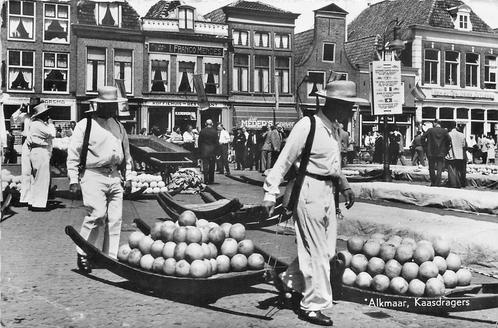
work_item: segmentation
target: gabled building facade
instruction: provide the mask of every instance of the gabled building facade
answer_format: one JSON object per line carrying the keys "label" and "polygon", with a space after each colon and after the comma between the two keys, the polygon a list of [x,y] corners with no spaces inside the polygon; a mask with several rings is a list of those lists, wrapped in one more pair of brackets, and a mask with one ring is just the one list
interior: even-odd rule
{"label": "gabled building facade", "polygon": [[119,117],[128,131],[137,133],[139,116],[142,101],[143,69],[143,55],[144,45],[139,16],[127,1],[121,0],[103,2],[86,0],[82,0],[77,3],[77,20],[72,27],[74,31],[76,48],[75,52],[76,60],[75,76],[76,84],[76,96],[78,104],[78,119],[82,118],[83,114],[89,107],[89,99],[96,97],[98,88],[105,85],[121,85],[128,100],[130,115]]}
{"label": "gabled building facade", "polygon": [[295,77],[293,73],[294,61],[294,32],[295,20],[299,15],[259,2],[238,1],[215,10],[204,16],[211,21],[228,25],[228,36],[232,43],[233,52],[229,53],[227,75],[232,114],[232,121],[230,127],[244,126],[249,129],[259,129],[264,125],[280,124],[288,130],[292,127],[298,116],[295,109],[294,86]]}
{"label": "gabled building facade", "polygon": [[[348,40],[346,47],[349,59],[360,67],[360,73],[364,70],[366,75],[360,74],[360,84],[368,85],[367,63],[375,59],[376,54],[375,43],[377,35],[387,35],[387,41],[392,40],[392,20],[398,18],[400,26],[399,35],[406,45],[398,58],[402,61],[406,111],[403,115],[392,119],[393,123],[404,123],[412,126],[412,133],[426,122],[438,119],[443,126],[449,126],[449,122],[460,121],[466,124],[466,134],[480,135],[490,132],[495,134],[498,129],[498,92],[496,79],[497,69],[498,35],[472,11],[470,7],[458,0],[398,0],[379,2],[364,10],[348,27]],[[362,126],[379,126],[376,118],[365,115]],[[411,136],[407,127],[405,133],[406,141],[410,142]],[[413,93],[418,97],[412,98]],[[414,111],[409,110],[413,106]]]}
{"label": "gabled building facade", "polygon": [[55,122],[56,126],[67,127],[70,120],[75,120],[77,116],[77,109],[75,96],[76,84],[75,71],[76,67],[75,48],[75,37],[71,26],[76,20],[76,0],[30,1],[9,1],[3,1],[2,10],[2,21],[0,39],[2,44],[1,57],[1,90],[10,96],[4,107],[7,126],[10,126],[10,116],[18,109],[21,104],[28,104],[33,97],[41,99],[53,107],[51,115]]}
{"label": "gabled building facade", "polygon": [[[226,126],[231,120],[228,99],[228,27],[225,23],[211,22],[198,13],[195,8],[177,0],[169,1],[161,0],[152,6],[142,20],[142,27],[145,40],[145,50],[143,59],[144,71],[143,87],[144,93],[144,105],[141,112],[141,126],[150,129],[155,125],[163,132],[170,131],[177,125],[183,132],[188,125],[200,129],[208,118],[216,122],[223,122]],[[199,97],[198,92],[205,93],[205,97]]]}

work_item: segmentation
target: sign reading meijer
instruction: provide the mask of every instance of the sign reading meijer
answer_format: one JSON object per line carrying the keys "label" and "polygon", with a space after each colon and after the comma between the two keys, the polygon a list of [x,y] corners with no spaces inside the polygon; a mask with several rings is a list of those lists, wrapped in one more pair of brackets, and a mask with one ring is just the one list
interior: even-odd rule
{"label": "sign reading meijer", "polygon": [[174,53],[183,54],[201,55],[214,56],[223,56],[223,48],[215,47],[209,47],[193,45],[166,44],[150,43],[149,46],[149,51],[156,52]]}
{"label": "sign reading meijer", "polygon": [[401,65],[399,61],[375,61],[370,64],[370,66],[372,89],[372,115],[385,115],[402,114],[403,94],[401,79]]}

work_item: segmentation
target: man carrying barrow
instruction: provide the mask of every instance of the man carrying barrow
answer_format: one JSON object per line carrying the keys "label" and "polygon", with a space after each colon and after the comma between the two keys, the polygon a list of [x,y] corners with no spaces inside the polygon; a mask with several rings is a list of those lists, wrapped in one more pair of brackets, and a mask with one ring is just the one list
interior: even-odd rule
{"label": "man carrying barrow", "polygon": [[[366,102],[366,100],[356,97],[356,84],[350,81],[334,81],[327,84],[324,90],[317,92],[318,96],[325,98],[325,105],[319,108],[314,117],[315,131],[301,189],[297,194],[296,201],[289,203],[286,208],[293,210],[297,243],[298,262],[298,268],[292,266],[282,275],[283,283],[277,275],[276,285],[289,287],[303,294],[300,304],[299,318],[314,324],[329,326],[333,325],[332,320],[321,312],[332,306],[332,292],[330,280],[330,261],[335,254],[337,223],[333,189],[338,188],[346,199],[346,208],[350,208],[354,202],[354,195],[341,171],[340,123],[346,124],[353,114],[352,109],[355,102]],[[308,135],[312,129],[311,117],[303,117],[293,128],[284,147],[264,183],[265,195],[263,205],[272,213],[276,198],[279,193],[279,185],[291,167],[299,168],[302,161]]]}

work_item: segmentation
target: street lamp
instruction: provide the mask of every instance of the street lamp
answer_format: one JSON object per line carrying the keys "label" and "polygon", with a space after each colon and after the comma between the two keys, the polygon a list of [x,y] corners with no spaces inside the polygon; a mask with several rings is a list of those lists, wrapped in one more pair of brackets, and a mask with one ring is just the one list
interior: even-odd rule
{"label": "street lamp", "polygon": [[[375,45],[377,52],[378,59],[381,61],[386,61],[386,52],[391,51],[390,61],[396,61],[395,57],[399,57],[400,52],[404,49],[404,43],[400,38],[399,40],[398,32],[401,27],[397,17],[388,23],[382,36],[377,35],[375,41]],[[393,181],[392,180],[390,169],[390,161],[388,149],[389,148],[388,131],[388,115],[383,115],[383,142],[384,146],[383,159],[383,180],[387,182]],[[389,42],[386,42],[387,33],[389,28],[391,27],[394,22],[393,31],[393,40]],[[379,42],[381,38],[383,42]]]}

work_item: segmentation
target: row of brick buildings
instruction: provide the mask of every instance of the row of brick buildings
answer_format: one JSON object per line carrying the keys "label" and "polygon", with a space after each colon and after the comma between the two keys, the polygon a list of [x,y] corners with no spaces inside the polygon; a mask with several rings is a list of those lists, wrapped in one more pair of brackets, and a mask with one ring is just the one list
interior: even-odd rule
{"label": "row of brick buildings", "polygon": [[[405,100],[402,114],[390,119],[390,123],[398,125],[408,141],[422,121],[437,118],[443,121],[460,120],[468,123],[467,133],[479,134],[498,131],[498,94],[496,79],[497,71],[498,35],[474,13],[472,9],[459,0],[401,0],[383,1],[368,7],[346,27],[347,12],[333,3],[315,11],[314,29],[294,34],[297,14],[258,2],[237,1],[204,15],[181,1],[157,1],[142,19],[125,0],[81,0],[11,1],[3,3],[1,32],[2,50],[1,87],[11,98],[5,105],[6,117],[33,96],[38,96],[56,108],[53,117],[59,121],[77,120],[88,106],[88,99],[95,97],[98,86],[121,81],[128,98],[131,116],[121,117],[131,131],[157,126],[164,131],[189,124],[200,127],[207,118],[222,122],[229,128],[242,125],[255,129],[275,121],[290,129],[303,110],[315,108],[315,98],[308,96],[315,83],[320,89],[331,77],[356,81],[359,95],[368,99],[370,92],[368,63],[377,59],[379,38],[392,37],[392,18],[399,18],[400,34],[406,48],[395,56],[401,60]],[[349,127],[358,141],[365,132],[382,129],[378,119],[370,115],[370,103],[357,105],[356,113]],[[199,103],[196,88],[204,88],[209,104]]]}

